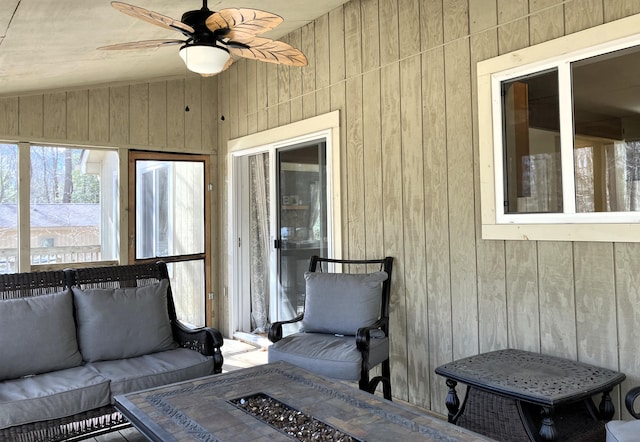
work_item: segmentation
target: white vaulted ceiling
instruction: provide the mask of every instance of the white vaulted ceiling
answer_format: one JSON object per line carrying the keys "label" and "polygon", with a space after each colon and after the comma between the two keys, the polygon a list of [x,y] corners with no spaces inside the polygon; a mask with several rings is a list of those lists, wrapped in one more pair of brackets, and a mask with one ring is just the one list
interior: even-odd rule
{"label": "white vaulted ceiling", "polygon": [[[179,46],[121,51],[99,51],[96,47],[133,41],[155,39],[183,39],[181,33],[156,26],[121,13],[111,7],[109,0],[0,0],[0,96],[24,94],[46,90],[64,89],[116,82],[128,82],[197,74],[187,71],[178,54]],[[263,36],[278,39],[342,4],[346,0],[277,0],[271,1],[249,0],[210,0],[207,7],[212,10],[246,7],[265,10],[283,16],[284,23]],[[202,0],[131,0],[130,3],[180,20],[183,12],[202,8]]]}

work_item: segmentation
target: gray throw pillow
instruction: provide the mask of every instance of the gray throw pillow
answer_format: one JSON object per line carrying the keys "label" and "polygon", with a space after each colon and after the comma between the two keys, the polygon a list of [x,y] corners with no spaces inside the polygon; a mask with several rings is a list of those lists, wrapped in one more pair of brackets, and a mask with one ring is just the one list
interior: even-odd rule
{"label": "gray throw pillow", "polygon": [[0,300],[0,381],[30,375],[78,366],[83,362],[79,352],[73,315],[73,302],[71,291],[67,291],[17,299]]}
{"label": "gray throw pillow", "polygon": [[305,272],[306,292],[303,328],[305,332],[329,333],[347,335],[355,335],[358,328],[371,325],[379,319],[381,304],[381,283],[386,280],[388,276],[386,272],[362,273],[363,274]]}
{"label": "gray throw pillow", "polygon": [[176,348],[177,344],[174,342],[167,308],[167,295],[168,281],[163,279],[160,283],[139,287],[108,289],[89,289],[83,290],[72,287],[76,308],[76,317],[78,325],[78,338],[80,351],[85,361],[89,362],[127,358]]}

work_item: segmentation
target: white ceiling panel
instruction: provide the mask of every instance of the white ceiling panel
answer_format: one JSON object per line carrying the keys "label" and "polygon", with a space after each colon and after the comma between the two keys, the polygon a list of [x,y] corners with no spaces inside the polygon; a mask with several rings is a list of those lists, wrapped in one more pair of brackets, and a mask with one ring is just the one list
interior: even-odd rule
{"label": "white ceiling panel", "polygon": [[[113,8],[108,0],[0,0],[0,97],[56,89],[74,88],[114,82],[127,82],[186,75],[198,75],[187,71],[178,54],[178,46],[124,51],[99,51],[97,47],[125,42],[154,39],[183,39],[182,34],[153,25],[121,13]],[[285,22],[264,36],[278,39],[342,4],[345,0],[318,1],[314,0],[278,0],[272,1],[246,0],[241,3],[225,0],[208,1],[209,10],[218,10],[228,8],[243,7],[266,10],[282,16]],[[202,8],[202,3],[195,0],[132,0],[133,4],[179,20],[185,11]]]}

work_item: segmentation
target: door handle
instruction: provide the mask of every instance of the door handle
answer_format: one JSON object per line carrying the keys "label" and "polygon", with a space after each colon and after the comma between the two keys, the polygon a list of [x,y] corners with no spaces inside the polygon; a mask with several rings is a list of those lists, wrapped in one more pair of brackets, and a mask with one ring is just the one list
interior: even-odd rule
{"label": "door handle", "polygon": [[276,239],[275,241],[274,239],[274,248],[276,249],[280,249],[281,247],[281,241],[280,239]]}

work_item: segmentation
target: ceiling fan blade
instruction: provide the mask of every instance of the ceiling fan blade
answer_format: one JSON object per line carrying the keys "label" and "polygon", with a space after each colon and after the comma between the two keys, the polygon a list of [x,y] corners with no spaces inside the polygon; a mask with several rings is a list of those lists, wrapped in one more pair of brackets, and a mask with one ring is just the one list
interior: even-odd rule
{"label": "ceiling fan blade", "polygon": [[[283,18],[275,14],[261,10],[244,8],[239,9],[231,8],[223,9],[209,16],[206,21],[206,26],[213,32],[220,30],[229,29],[230,32],[240,32],[255,35],[259,35],[276,27],[283,22]],[[231,38],[229,33],[224,35]]]}
{"label": "ceiling fan blade", "polygon": [[279,64],[283,64],[293,66],[307,66],[307,58],[302,52],[281,41],[276,41],[266,38],[253,36],[249,36],[242,34],[238,40],[237,46],[233,40],[227,43],[229,52],[234,55],[241,57]]}
{"label": "ceiling fan blade", "polygon": [[134,42],[130,42],[111,45],[100,47],[96,49],[103,50],[125,50],[147,48],[151,48],[181,44],[184,44],[185,42],[181,40],[176,40],[161,39],[157,40],[147,40]]}
{"label": "ceiling fan blade", "polygon": [[117,1],[112,1],[111,4],[114,8],[123,13],[161,27],[172,30],[177,30],[188,35],[192,35],[195,31],[192,27],[182,22],[172,18],[144,8]]}

